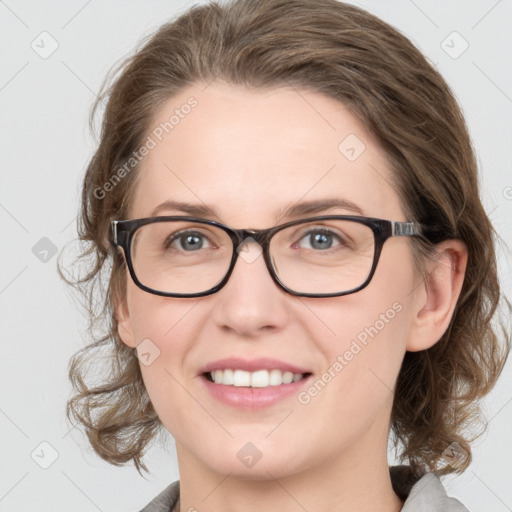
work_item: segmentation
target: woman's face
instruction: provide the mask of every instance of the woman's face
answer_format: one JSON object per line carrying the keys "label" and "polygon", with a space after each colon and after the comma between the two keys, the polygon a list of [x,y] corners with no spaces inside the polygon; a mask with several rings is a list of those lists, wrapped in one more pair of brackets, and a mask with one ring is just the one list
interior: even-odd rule
{"label": "woman's face", "polygon": [[[200,470],[256,479],[276,478],[349,460],[351,465],[385,456],[394,385],[411,336],[411,323],[421,290],[421,279],[414,270],[409,237],[393,237],[386,242],[372,283],[358,293],[332,298],[308,298],[289,295],[274,283],[256,244],[246,245],[227,284],[215,294],[198,298],[173,298],[157,296],[139,289],[128,275],[126,309],[120,314],[119,334],[131,348],[141,344],[141,370],[148,393],[161,421],[175,438],[180,462]],[[252,91],[225,84],[196,84],[166,102],[153,120],[148,134],[156,144],[143,159],[129,218],[153,217],[155,207],[168,200],[210,207],[216,215],[200,215],[235,228],[263,229],[300,218],[330,214],[361,215],[406,222],[386,159],[358,119],[340,103],[321,94],[288,88]],[[205,366],[230,357],[250,361],[260,358],[276,359],[275,370],[286,363],[312,374],[308,378],[286,385],[291,392],[269,399],[277,387],[250,389],[208,382],[202,372]],[[330,208],[290,217],[280,215],[289,206],[330,199],[349,201],[361,209]],[[160,209],[156,215],[187,215],[186,210]],[[192,96],[198,103],[192,108],[182,108]],[[241,365],[233,361],[224,367],[235,370]]]}

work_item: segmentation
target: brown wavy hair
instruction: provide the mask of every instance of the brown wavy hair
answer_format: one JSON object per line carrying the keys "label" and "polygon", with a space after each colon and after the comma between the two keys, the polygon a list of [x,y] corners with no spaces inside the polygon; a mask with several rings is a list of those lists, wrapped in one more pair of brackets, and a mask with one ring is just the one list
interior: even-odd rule
{"label": "brown wavy hair", "polygon": [[[81,424],[96,454],[116,466],[133,460],[138,471],[149,471],[142,461],[145,450],[163,427],[145,390],[137,357],[118,337],[115,305],[125,299],[126,279],[123,256],[109,245],[109,221],[125,218],[136,182],[137,166],[121,180],[112,180],[147,137],[151,120],[162,104],[191,84],[219,79],[242,87],[261,88],[288,86],[320,92],[345,104],[363,123],[389,158],[405,215],[427,226],[428,241],[412,240],[415,260],[422,272],[437,243],[452,238],[464,240],[470,253],[463,287],[450,324],[442,339],[428,350],[406,353],[397,381],[391,422],[394,444],[401,461],[409,461],[411,477],[431,470],[440,474],[464,471],[471,462],[470,443],[486,429],[478,401],[492,389],[510,352],[510,330],[499,313],[511,305],[500,292],[497,274],[496,246],[499,239],[479,199],[477,165],[469,134],[458,103],[443,78],[405,36],[384,22],[360,8],[332,0],[239,0],[228,3],[212,3],[193,7],[145,38],[131,56],[117,64],[106,77],[89,119],[92,130],[99,106],[105,104],[98,147],[88,164],[83,183],[78,228],[80,254],[72,268],[86,268],[85,275],[65,274],[59,257],[59,274],[80,292],[90,320],[88,334],[94,340],[76,353],[70,361],[69,374],[75,393],[67,404],[67,418]],[[468,454],[460,464],[448,465],[441,454],[454,442]]]}

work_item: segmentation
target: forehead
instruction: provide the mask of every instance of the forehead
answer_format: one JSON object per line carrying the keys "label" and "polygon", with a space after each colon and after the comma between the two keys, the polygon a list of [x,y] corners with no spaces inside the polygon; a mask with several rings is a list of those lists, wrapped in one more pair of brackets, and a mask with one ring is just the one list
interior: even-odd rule
{"label": "forehead", "polygon": [[146,140],[151,148],[141,161],[138,181],[130,213],[131,218],[150,216],[157,205],[167,201],[178,201],[210,206],[216,213],[218,219],[235,227],[265,227],[274,224],[284,208],[302,201],[325,199],[341,199],[357,204],[365,215],[402,220],[399,200],[385,154],[374,142],[362,123],[341,103],[320,93],[289,87],[266,89],[250,89],[214,81],[212,85],[194,84],[171,98],[160,107],[151,121]]}

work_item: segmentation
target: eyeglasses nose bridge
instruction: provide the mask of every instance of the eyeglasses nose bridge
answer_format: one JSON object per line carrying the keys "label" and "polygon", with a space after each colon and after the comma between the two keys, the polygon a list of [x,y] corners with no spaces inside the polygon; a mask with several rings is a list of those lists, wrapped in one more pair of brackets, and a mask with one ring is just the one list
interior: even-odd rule
{"label": "eyeglasses nose bridge", "polygon": [[244,252],[248,250],[247,244],[251,242],[256,242],[262,249],[264,242],[264,231],[243,229],[244,230],[235,230],[236,238],[235,245],[235,249],[237,252],[244,251]]}
{"label": "eyeglasses nose bridge", "polygon": [[250,239],[260,245],[262,249],[265,247],[267,241],[268,235],[269,230],[259,230],[243,229],[241,230],[234,230],[236,237],[236,249],[240,248],[240,246],[246,243]]}
{"label": "eyeglasses nose bridge", "polygon": [[[243,229],[241,230],[233,230],[235,237],[233,238],[235,255],[235,261],[240,257],[247,263],[252,263],[261,256],[264,260],[267,267],[268,265],[267,256],[269,233],[272,229],[260,230]],[[258,252],[249,254],[249,244],[254,242],[258,244],[258,249],[254,248]],[[268,269],[270,272],[272,275],[272,270]]]}

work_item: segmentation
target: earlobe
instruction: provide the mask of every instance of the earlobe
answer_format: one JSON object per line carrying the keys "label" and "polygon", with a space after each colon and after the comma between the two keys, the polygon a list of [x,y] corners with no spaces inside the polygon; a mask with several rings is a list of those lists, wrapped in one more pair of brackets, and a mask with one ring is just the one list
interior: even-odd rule
{"label": "earlobe", "polygon": [[421,351],[429,348],[439,341],[448,328],[463,285],[467,261],[467,246],[460,240],[449,240],[438,244],[436,260],[428,264],[429,273],[418,292],[415,296],[419,298],[414,305],[414,315],[406,347],[408,351]]}

